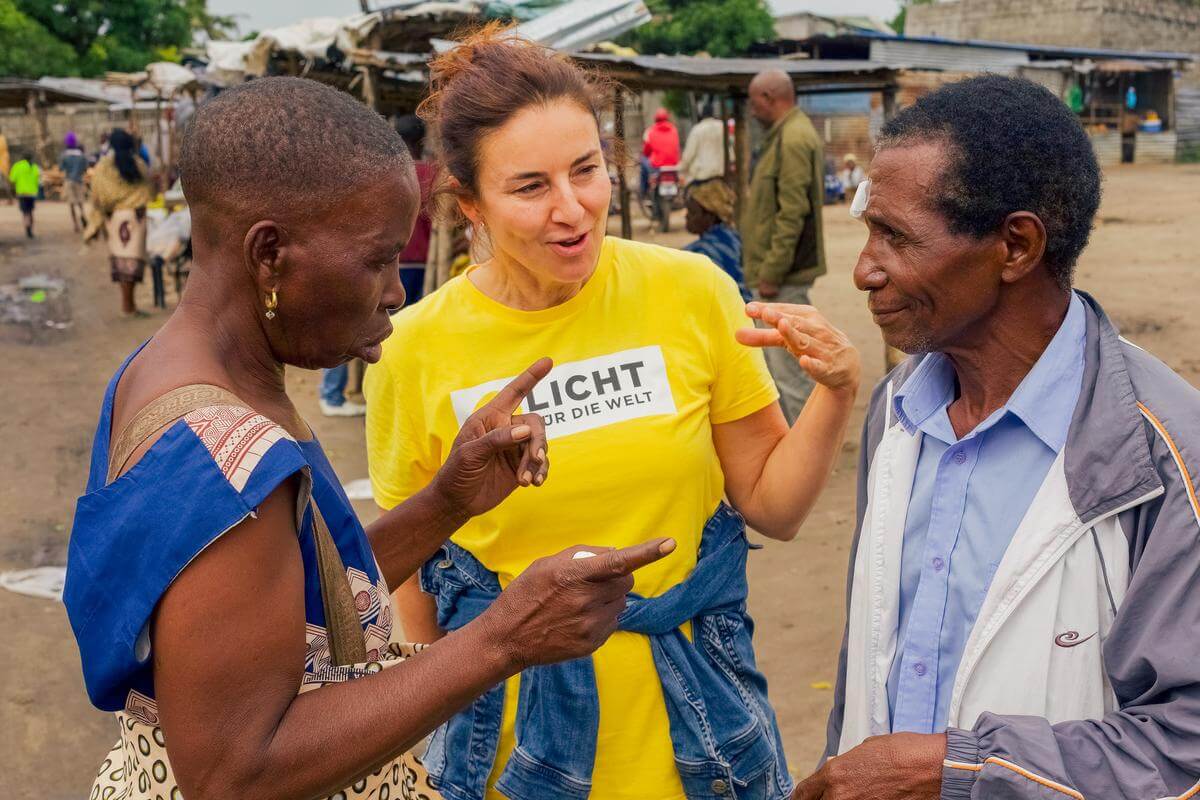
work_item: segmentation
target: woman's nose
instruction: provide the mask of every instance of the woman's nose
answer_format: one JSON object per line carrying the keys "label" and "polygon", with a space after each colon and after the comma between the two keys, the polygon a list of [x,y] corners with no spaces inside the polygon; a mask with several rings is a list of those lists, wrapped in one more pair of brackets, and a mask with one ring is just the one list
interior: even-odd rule
{"label": "woman's nose", "polygon": [[557,192],[551,212],[551,222],[575,227],[578,223],[585,210],[572,187],[566,187]]}

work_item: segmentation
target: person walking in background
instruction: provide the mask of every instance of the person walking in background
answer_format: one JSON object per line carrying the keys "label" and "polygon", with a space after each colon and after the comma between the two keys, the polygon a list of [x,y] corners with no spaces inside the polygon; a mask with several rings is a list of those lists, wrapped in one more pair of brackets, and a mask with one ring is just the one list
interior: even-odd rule
{"label": "person walking in background", "polygon": [[734,279],[745,302],[750,302],[751,296],[744,284],[741,262],[741,240],[733,226],[734,208],[736,196],[732,189],[722,180],[710,179],[702,183],[690,185],[687,196],[685,226],[688,232],[698,235],[698,239],[686,245],[683,249],[705,255]]}
{"label": "person walking in background", "polygon": [[[795,105],[794,87],[788,75],[780,70],[765,70],[754,77],[748,90],[751,113],[767,131],[752,173],[749,195],[739,225],[743,246],[744,277],[756,300],[809,306],[809,293],[815,279],[826,272],[821,215],[824,187],[822,142],[810,120]],[[813,387],[813,381],[795,360],[779,349],[767,350],[768,365],[781,394],[781,401],[787,421],[794,423]]]}
{"label": "person walking in background", "polygon": [[33,213],[40,187],[40,170],[36,163],[29,157],[24,155],[13,164],[7,175],[17,197],[25,228],[26,237],[32,239],[34,219]]}
{"label": "person walking in background", "polygon": [[137,308],[135,301],[135,287],[143,280],[147,261],[146,238],[147,231],[146,206],[153,199],[154,191],[147,174],[147,167],[138,156],[136,140],[127,131],[117,128],[110,134],[111,155],[105,157],[96,166],[91,185],[92,204],[100,218],[93,221],[85,235],[85,242],[95,237],[101,224],[105,226],[109,249],[112,280],[120,286],[122,316],[128,318],[148,316]]}
{"label": "person walking in background", "polygon": [[64,138],[64,150],[59,159],[58,164],[64,175],[64,195],[70,210],[74,230],[78,232],[86,227],[86,217],[84,211],[86,199],[84,176],[88,167],[88,161],[75,133],[69,131]]}
{"label": "person walking in background", "polygon": [[724,124],[716,115],[713,105],[708,103],[703,106],[700,120],[689,132],[680,163],[680,168],[685,180],[693,184],[724,176],[725,172],[725,143]]}
{"label": "person walking in background", "polygon": [[675,166],[679,164],[681,155],[678,131],[667,109],[659,107],[655,113],[655,122],[645,132],[643,139],[643,147],[641,163],[641,186],[643,197],[649,190],[650,173],[665,166]]}

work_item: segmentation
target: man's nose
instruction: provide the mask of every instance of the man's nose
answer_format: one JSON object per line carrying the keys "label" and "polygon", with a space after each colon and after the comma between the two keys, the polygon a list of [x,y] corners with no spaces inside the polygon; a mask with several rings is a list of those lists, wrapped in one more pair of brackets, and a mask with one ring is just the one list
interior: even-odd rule
{"label": "man's nose", "polygon": [[869,246],[862,250],[853,271],[854,286],[861,291],[871,291],[879,289],[886,285],[888,281],[886,272],[877,259],[873,258],[869,251]]}

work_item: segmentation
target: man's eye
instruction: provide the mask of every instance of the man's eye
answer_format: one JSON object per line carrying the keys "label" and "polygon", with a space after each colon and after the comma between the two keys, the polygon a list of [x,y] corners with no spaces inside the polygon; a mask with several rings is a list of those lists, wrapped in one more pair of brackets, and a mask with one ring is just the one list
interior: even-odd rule
{"label": "man's eye", "polygon": [[528,184],[517,189],[517,193],[524,194],[531,194],[535,191],[540,188],[540,184],[534,183],[532,184]]}

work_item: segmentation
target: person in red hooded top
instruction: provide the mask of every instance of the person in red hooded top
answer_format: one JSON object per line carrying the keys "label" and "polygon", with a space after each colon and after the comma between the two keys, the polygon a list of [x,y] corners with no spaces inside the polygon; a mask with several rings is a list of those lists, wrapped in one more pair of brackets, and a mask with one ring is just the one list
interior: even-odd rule
{"label": "person in red hooded top", "polygon": [[667,110],[660,107],[655,113],[655,122],[646,131],[643,138],[643,150],[641,162],[641,187],[643,196],[649,191],[649,176],[651,171],[666,166],[677,166],[682,156],[678,131]]}

